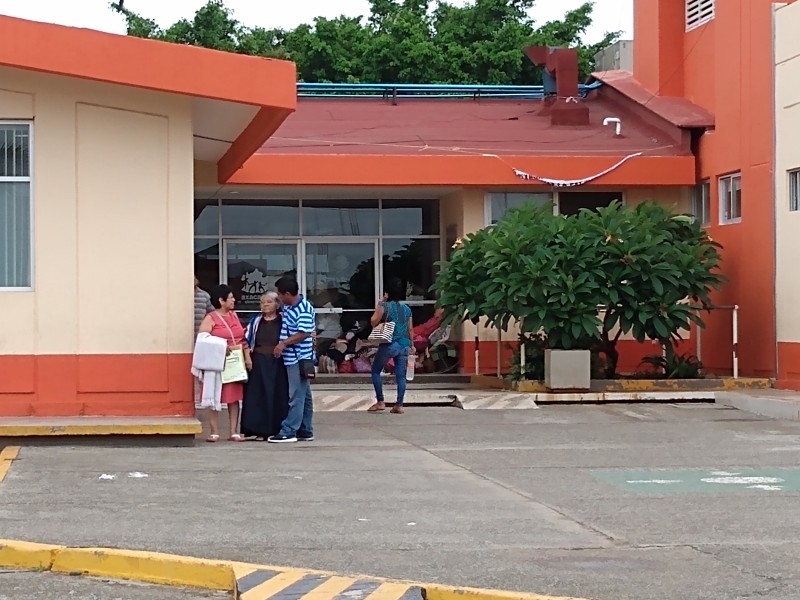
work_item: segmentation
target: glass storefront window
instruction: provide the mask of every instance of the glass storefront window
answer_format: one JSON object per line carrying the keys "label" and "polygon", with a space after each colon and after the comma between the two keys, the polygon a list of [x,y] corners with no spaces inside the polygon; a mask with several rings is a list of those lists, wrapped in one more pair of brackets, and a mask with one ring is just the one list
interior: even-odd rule
{"label": "glass storefront window", "polygon": [[278,237],[299,236],[299,201],[265,200],[223,200],[221,212],[222,224],[222,234],[228,236],[249,236],[258,237],[271,236]]}
{"label": "glass storefront window", "polygon": [[554,201],[551,193],[535,193],[531,192],[513,193],[496,192],[490,194],[490,225],[494,224],[504,217],[508,210],[522,206],[530,202],[539,205]]}
{"label": "glass storefront window", "polygon": [[431,235],[439,235],[440,222],[439,215],[439,201],[425,200],[385,200],[382,204],[383,235],[401,235],[408,236]]}
{"label": "glass storefront window", "polygon": [[325,309],[341,308],[346,310],[361,309],[369,309],[374,307],[377,296],[375,288],[375,264],[376,242],[338,242],[336,243],[305,243],[306,271],[306,294],[315,306]]}
{"label": "glass storefront window", "polygon": [[440,259],[439,200],[262,200],[225,198],[221,200],[195,200],[195,271],[203,288],[209,290],[222,281],[233,287],[239,300],[239,310],[244,314],[258,309],[257,298],[262,291],[274,287],[274,279],[283,274],[293,274],[321,314],[330,321],[339,320],[344,331],[356,321],[370,315],[385,280],[399,276],[406,284],[406,299],[413,304],[415,322],[428,316],[435,297],[428,291],[438,271],[434,263]]}
{"label": "glass storefront window", "polygon": [[217,239],[194,239],[194,263],[195,273],[200,283],[200,287],[206,291],[210,291],[220,283],[220,247]]}
{"label": "glass storefront window", "polygon": [[429,291],[439,269],[434,263],[440,259],[440,242],[438,238],[384,238],[383,243],[383,276],[384,282],[396,277],[400,278],[406,286],[406,300],[414,302],[435,300],[435,296]]}
{"label": "glass storefront window", "polygon": [[238,311],[255,312],[259,310],[260,295],[266,292],[275,290],[275,281],[284,276],[297,277],[297,246],[296,242],[286,243],[259,243],[226,241],[227,282],[238,299]]}
{"label": "glass storefront window", "polygon": [[303,236],[376,236],[379,232],[379,219],[378,202],[369,200],[362,201],[342,200],[333,200],[311,201],[303,201]]}
{"label": "glass storefront window", "polygon": [[195,200],[194,207],[194,233],[198,236],[219,236],[219,201],[215,199],[210,200]]}

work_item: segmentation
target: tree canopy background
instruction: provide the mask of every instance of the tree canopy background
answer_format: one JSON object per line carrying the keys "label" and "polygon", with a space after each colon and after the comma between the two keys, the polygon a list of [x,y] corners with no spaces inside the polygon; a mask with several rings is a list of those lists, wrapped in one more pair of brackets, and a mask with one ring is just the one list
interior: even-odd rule
{"label": "tree canopy background", "polygon": [[529,45],[567,46],[579,48],[582,77],[592,72],[594,54],[618,40],[620,32],[608,32],[598,44],[583,45],[580,38],[592,22],[593,3],[589,1],[566,14],[563,20],[537,25],[528,14],[536,0],[476,0],[464,6],[455,6],[443,0],[370,0],[370,14],[365,17],[316,18],[313,24],[302,24],[291,30],[245,25],[236,20],[222,0],[210,0],[191,18],[184,18],[163,30],[154,20],[138,14],[120,2],[111,4],[111,8],[125,16],[128,35],[251,55],[287,59],[296,62],[299,81],[341,83],[417,83],[531,85],[541,83],[541,73],[523,55],[522,49]]}

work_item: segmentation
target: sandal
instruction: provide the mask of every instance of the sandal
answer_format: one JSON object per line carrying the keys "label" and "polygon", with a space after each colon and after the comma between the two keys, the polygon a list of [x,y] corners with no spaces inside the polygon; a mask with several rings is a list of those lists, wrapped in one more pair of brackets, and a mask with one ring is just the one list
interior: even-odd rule
{"label": "sandal", "polygon": [[233,434],[229,439],[228,437],[228,441],[235,442],[244,442],[245,438],[240,434]]}
{"label": "sandal", "polygon": [[390,412],[394,414],[402,414],[404,413],[404,409],[403,405],[394,405]]}
{"label": "sandal", "polygon": [[384,411],[386,407],[384,402],[376,402],[366,410],[369,412],[377,412]]}
{"label": "sandal", "polygon": [[217,434],[210,434],[208,438],[207,437],[206,442],[211,443],[215,443],[219,441],[220,436]]}

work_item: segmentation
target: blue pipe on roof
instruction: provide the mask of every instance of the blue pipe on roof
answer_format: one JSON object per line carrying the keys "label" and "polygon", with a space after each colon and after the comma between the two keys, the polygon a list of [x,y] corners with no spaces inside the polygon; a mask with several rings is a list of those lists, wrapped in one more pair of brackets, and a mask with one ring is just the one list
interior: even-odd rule
{"label": "blue pipe on roof", "polygon": [[[390,83],[311,83],[299,82],[297,86],[299,97],[343,97],[364,98],[385,97],[389,95],[407,98],[419,97],[458,98],[466,98],[478,96],[482,98],[528,98],[537,99],[545,96],[545,86],[453,84],[412,84]],[[586,85],[579,85],[580,97],[585,97],[590,91],[604,85],[599,81]]]}

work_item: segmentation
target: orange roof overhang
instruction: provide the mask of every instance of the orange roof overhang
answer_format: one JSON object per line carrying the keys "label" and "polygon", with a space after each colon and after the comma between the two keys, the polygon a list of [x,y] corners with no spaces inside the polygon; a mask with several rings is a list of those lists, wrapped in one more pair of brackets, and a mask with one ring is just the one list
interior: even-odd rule
{"label": "orange roof overhang", "polygon": [[0,15],[0,66],[4,66],[182,95],[239,106],[252,107],[251,113],[238,110],[237,115],[247,115],[248,123],[237,131],[234,139],[228,140],[224,152],[217,162],[220,180],[225,180],[249,158],[296,108],[296,68],[293,62],[241,55],[196,47],[25,20]]}
{"label": "orange roof overhang", "polygon": [[[462,155],[364,155],[282,154],[255,154],[226,181],[231,184],[258,185],[404,186],[434,186],[529,187],[540,182],[520,178],[514,173],[516,169],[534,176],[560,180],[577,180],[592,177],[611,168],[624,159],[624,155],[583,156],[577,155],[498,156]],[[606,174],[584,185],[591,186],[687,186],[696,184],[696,165],[694,155],[671,156],[642,155],[631,158]]]}

